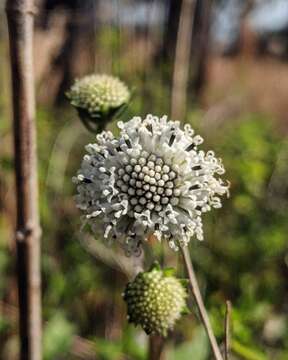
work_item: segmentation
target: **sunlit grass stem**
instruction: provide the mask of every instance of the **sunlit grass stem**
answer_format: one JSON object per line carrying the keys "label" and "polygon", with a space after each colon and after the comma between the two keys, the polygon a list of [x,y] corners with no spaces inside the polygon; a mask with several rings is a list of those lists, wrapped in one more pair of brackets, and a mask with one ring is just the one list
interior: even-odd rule
{"label": "sunlit grass stem", "polygon": [[215,360],[223,360],[223,357],[221,353],[214,334],[204,303],[202,298],[197,279],[195,274],[190,255],[188,246],[183,246],[185,247],[181,247],[182,252],[186,269],[188,274],[191,290],[197,306],[200,316],[208,337],[212,350]]}

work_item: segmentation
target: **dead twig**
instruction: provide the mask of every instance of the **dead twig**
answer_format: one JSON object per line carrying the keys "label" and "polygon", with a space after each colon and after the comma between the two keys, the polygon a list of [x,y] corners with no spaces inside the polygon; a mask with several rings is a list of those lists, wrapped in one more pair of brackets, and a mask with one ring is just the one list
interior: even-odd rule
{"label": "dead twig", "polygon": [[189,279],[192,293],[199,311],[200,317],[206,331],[214,356],[216,360],[223,360],[223,358],[216,340],[206,309],[204,305],[203,301],[196,276],[194,270],[189,252],[189,248],[186,246],[181,248],[182,252],[186,269],[188,274]]}
{"label": "dead twig", "polygon": [[175,53],[175,57],[173,75],[173,79],[171,101],[171,116],[175,119],[182,119],[184,116],[186,111],[187,95],[187,90],[189,75],[189,66],[191,50],[192,35],[192,31],[194,20],[196,0],[182,0],[181,8]]}
{"label": "dead twig", "polygon": [[41,286],[40,263],[40,232],[38,202],[37,158],[36,149],[35,103],[33,56],[33,32],[35,8],[33,0],[7,0],[6,7],[10,45],[10,57],[12,84],[15,166],[17,213],[16,225],[17,271],[19,302],[20,355],[20,360],[42,360],[41,339]]}
{"label": "dead twig", "polygon": [[226,303],[225,322],[225,353],[224,351],[225,356],[225,360],[229,360],[230,352],[230,330],[231,312],[232,309],[231,302],[227,300]]}

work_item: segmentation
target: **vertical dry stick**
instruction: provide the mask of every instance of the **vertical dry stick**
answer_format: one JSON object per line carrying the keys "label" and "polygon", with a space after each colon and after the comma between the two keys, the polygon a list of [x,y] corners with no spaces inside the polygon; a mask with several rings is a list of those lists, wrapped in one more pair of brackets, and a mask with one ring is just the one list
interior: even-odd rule
{"label": "vertical dry stick", "polygon": [[17,213],[16,245],[17,249],[17,265],[18,287],[20,316],[19,316],[20,346],[20,360],[41,360],[41,302],[40,251],[40,230],[38,212],[37,165],[36,150],[35,105],[33,67],[33,15],[34,11],[33,0],[7,0],[6,7],[10,45],[10,51],[13,99],[14,131],[15,167],[16,181]]}
{"label": "vertical dry stick", "polygon": [[225,322],[225,360],[229,360],[230,348],[230,330],[231,312],[232,307],[230,301],[226,301],[226,305]]}
{"label": "vertical dry stick", "polygon": [[191,49],[192,33],[194,19],[195,7],[195,0],[182,0],[182,2],[177,39],[175,54],[173,77],[171,101],[171,116],[175,119],[181,119],[184,117],[186,110],[187,89],[189,74],[189,65]]}
{"label": "vertical dry stick", "polygon": [[193,94],[196,98],[201,99],[207,78],[209,57],[210,29],[212,6],[213,0],[197,0],[196,7],[195,22],[194,26],[193,43],[193,47],[196,51],[193,54],[193,49],[192,50],[193,73],[194,73],[192,81],[193,90]]}
{"label": "vertical dry stick", "polygon": [[163,357],[161,356],[163,352],[165,340],[160,336],[158,335],[150,335],[149,338],[149,360],[158,360]]}
{"label": "vertical dry stick", "polygon": [[200,314],[201,319],[209,339],[213,354],[216,360],[224,360],[221,353],[211,326],[207,312],[203,302],[201,294],[196,276],[194,270],[190,256],[188,246],[181,247],[183,255],[185,266],[187,270],[188,275],[191,287],[191,290],[195,300],[198,309]]}

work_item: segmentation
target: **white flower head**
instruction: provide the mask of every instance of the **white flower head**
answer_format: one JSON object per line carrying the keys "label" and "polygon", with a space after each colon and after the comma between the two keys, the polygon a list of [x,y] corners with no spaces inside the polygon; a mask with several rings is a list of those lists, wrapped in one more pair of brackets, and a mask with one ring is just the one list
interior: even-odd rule
{"label": "white flower head", "polygon": [[221,207],[220,195],[228,194],[228,185],[223,182],[220,177],[225,171],[220,159],[216,158],[213,151],[205,152],[197,148],[203,141],[199,135],[195,135],[190,125],[186,124],[183,131],[178,121],[169,121],[166,116],[160,118],[148,114],[145,119],[134,117],[126,123],[119,122],[120,136],[116,139],[111,132],[103,132],[97,136],[97,142],[86,146],[88,154],[84,156],[81,168],[74,180],[78,185],[77,205],[85,214],[86,221],[91,225],[92,230],[96,232],[100,225],[104,224],[104,237],[111,240],[115,239],[123,245],[128,254],[138,253],[142,242],[147,239],[153,234],[159,239],[166,239],[172,249],[178,250],[179,246],[186,246],[192,236],[203,240],[202,213]]}
{"label": "white flower head", "polygon": [[87,111],[92,118],[97,117],[102,114],[118,108],[129,101],[130,93],[126,85],[116,77],[104,74],[92,74],[76,80],[67,94],[67,96],[74,107]]}

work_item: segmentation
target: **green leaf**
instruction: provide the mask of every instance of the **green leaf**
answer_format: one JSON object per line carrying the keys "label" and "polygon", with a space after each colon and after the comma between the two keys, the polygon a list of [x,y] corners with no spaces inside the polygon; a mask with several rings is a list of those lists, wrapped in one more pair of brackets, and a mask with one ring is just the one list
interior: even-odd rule
{"label": "green leaf", "polygon": [[176,269],[175,269],[171,267],[167,268],[166,267],[163,271],[164,276],[167,277],[175,276],[176,274]]}
{"label": "green leaf", "polygon": [[191,314],[191,310],[186,306],[185,306],[182,311],[181,314],[184,315],[190,315]]}
{"label": "green leaf", "polygon": [[186,288],[188,288],[189,287],[190,281],[187,279],[180,279],[181,284]]}
{"label": "green leaf", "polygon": [[161,268],[159,262],[155,260],[151,266],[149,270],[149,271],[156,270],[161,270]]}
{"label": "green leaf", "polygon": [[232,340],[232,350],[235,354],[239,355],[245,360],[268,360],[268,359],[267,355],[262,352],[262,351],[258,349],[252,348],[250,346],[244,345],[239,342],[236,340]]}

